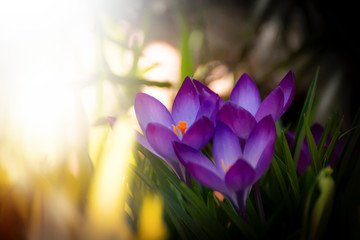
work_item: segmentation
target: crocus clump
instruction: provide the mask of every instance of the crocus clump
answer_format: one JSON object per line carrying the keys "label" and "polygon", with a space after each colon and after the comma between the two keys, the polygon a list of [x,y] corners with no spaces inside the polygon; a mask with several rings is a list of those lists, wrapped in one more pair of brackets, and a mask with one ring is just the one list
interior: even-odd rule
{"label": "crocus clump", "polygon": [[183,181],[187,177],[186,170],[179,161],[173,149],[172,141],[180,141],[196,149],[200,149],[204,147],[213,136],[215,118],[222,100],[219,96],[206,87],[199,82],[193,82],[188,76],[180,88],[174,100],[171,114],[163,104],[153,97],[144,93],[138,93],[136,97],[134,106],[137,119],[141,128],[146,135],[138,134],[138,142],[150,151],[167,163]]}
{"label": "crocus clump", "polygon": [[[297,169],[300,175],[301,173],[302,176],[307,169],[311,164],[311,156],[310,151],[306,137],[303,141],[302,147],[300,153]],[[316,123],[311,126],[310,130],[313,136],[315,143],[318,145],[323,134],[324,130],[322,126],[318,123]],[[341,140],[336,146],[334,150],[334,152],[331,159],[330,160],[329,164],[332,168],[334,166],[338,158],[342,148],[344,144],[344,140]],[[286,138],[289,146],[292,147],[294,139],[294,135],[292,132],[288,131],[286,134]],[[323,148],[324,146],[325,150],[330,143],[332,139],[328,136],[326,139]]]}
{"label": "crocus clump", "polygon": [[226,124],[236,133],[239,138],[246,139],[257,122],[266,116],[270,114],[275,122],[282,116],[289,107],[295,95],[295,83],[293,71],[289,71],[283,79],[273,91],[261,102],[260,94],[256,85],[249,75],[245,73],[239,78],[230,95],[229,101],[223,105],[218,114],[217,120]]}
{"label": "crocus clump", "polygon": [[235,133],[226,125],[222,123],[217,123],[213,139],[213,162],[196,149],[179,142],[173,142],[175,151],[178,157],[183,164],[190,172],[193,177],[202,184],[223,194],[228,197],[241,214],[245,216],[246,202],[253,184],[265,173],[269,166],[273,156],[276,136],[275,126],[272,117],[268,115],[258,122],[250,133],[248,138],[245,143],[244,147],[240,146],[239,140]]}
{"label": "crocus clump", "polygon": [[[225,103],[216,93],[201,83],[188,77],[184,81],[176,96],[170,113],[164,105],[154,98],[144,93],[138,93],[135,100],[135,112],[140,126],[144,134],[138,134],[138,142],[169,165],[179,177],[190,186],[190,174],[200,183],[225,195],[234,205],[238,210],[240,214],[245,215],[246,201],[253,185],[267,171],[274,153],[276,134],[275,123],[289,107],[294,97],[295,90],[293,73],[291,70],[273,91],[261,102],[260,94],[255,84],[247,74],[242,75],[232,91],[229,101]],[[208,157],[202,154],[201,149],[212,140],[213,156]]]}

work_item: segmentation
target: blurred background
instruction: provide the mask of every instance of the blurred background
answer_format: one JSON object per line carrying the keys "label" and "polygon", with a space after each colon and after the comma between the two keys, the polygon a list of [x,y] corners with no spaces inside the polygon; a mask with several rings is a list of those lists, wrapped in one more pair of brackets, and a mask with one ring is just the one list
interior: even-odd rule
{"label": "blurred background", "polygon": [[[110,203],[100,200],[106,198],[120,199],[120,193],[101,193],[99,182],[111,189],[123,189],[122,183],[114,184],[116,177],[106,180],[106,170],[117,165],[112,159],[117,158],[132,159],[123,151],[113,151],[113,145],[103,148],[108,138],[113,142],[124,144],[125,140],[115,134],[109,137],[108,116],[126,118],[125,128],[138,128],[133,109],[133,103],[136,92],[142,91],[154,96],[170,108],[177,90],[185,76],[190,76],[204,83],[227,100],[235,82],[244,73],[248,73],[257,84],[263,98],[278,84],[290,69],[294,71],[296,82],[296,94],[293,103],[283,118],[283,124],[295,128],[309,86],[319,66],[320,70],[314,119],[324,125],[331,113],[344,114],[344,128],[348,129],[359,106],[357,98],[359,51],[358,23],[354,7],[346,1],[334,3],[330,1],[270,0],[243,1],[229,0],[162,0],[50,1],[40,0],[28,1],[16,0],[1,4],[0,12],[0,233],[8,239],[16,239],[26,237],[33,239],[45,239],[58,231],[57,239],[64,239],[79,236],[98,223],[96,208]],[[113,172],[113,176],[123,176],[121,172]],[[124,129],[120,127],[119,134],[123,136]],[[89,208],[87,204],[89,198],[93,199]],[[109,230],[100,228],[99,233]],[[59,207],[62,214],[58,215]]]}

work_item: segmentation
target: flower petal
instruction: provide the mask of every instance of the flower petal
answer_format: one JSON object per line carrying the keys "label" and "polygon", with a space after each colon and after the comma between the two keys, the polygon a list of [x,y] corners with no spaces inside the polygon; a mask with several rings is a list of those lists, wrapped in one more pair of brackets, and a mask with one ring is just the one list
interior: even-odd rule
{"label": "flower petal", "polygon": [[260,95],[257,87],[253,80],[245,72],[239,79],[232,91],[230,97],[230,101],[235,102],[233,103],[237,104],[248,111],[254,116],[255,116],[256,112],[257,112],[260,105],[261,101]]}
{"label": "flower petal", "polygon": [[230,127],[233,132],[240,138],[246,139],[249,135],[253,128],[256,124],[256,121],[254,117],[246,110],[234,104],[234,103],[229,102],[224,104],[222,108],[219,111],[217,116],[217,120],[224,123],[229,127]]}
{"label": "flower petal", "polygon": [[197,89],[200,96],[200,101],[201,101],[210,96],[215,96],[219,98],[220,105],[221,107],[223,103],[224,105],[224,101],[221,97],[220,98],[218,94],[213,91],[208,87],[200,82],[194,79],[193,82],[196,88]]}
{"label": "flower petal", "polygon": [[282,114],[288,109],[292,102],[294,98],[295,94],[295,81],[294,74],[292,70],[290,70],[279,84],[278,86],[279,86],[283,89],[284,99],[284,106],[282,112]]}
{"label": "flower petal", "polygon": [[172,130],[171,130],[160,124],[156,123],[149,123],[146,130],[146,137],[151,147],[161,156],[169,162],[173,161],[177,162],[177,158],[172,146],[172,141],[179,141],[179,139]]}
{"label": "flower petal", "polygon": [[223,177],[226,175],[217,171],[216,168],[210,159],[206,158],[205,156],[195,149],[182,143],[178,142],[173,142],[173,146],[175,151],[178,158],[196,180],[200,183],[212,189],[220,191],[224,191],[226,188]]}
{"label": "flower petal", "polygon": [[152,122],[161,124],[165,126],[171,126],[174,122],[169,111],[167,109],[162,103],[153,97],[144,93],[138,93],[136,96],[134,105],[136,116],[138,120],[140,126],[144,133],[145,133],[148,124]]}
{"label": "flower petal", "polygon": [[[298,163],[297,169],[300,175],[301,175],[305,172],[307,168],[310,164],[310,154],[306,140],[304,140],[300,153]],[[292,132],[288,131],[285,134],[286,139],[290,148],[292,147],[294,139],[294,135]],[[307,151],[307,154],[304,153]]]}
{"label": "flower petal", "polygon": [[269,145],[274,147],[276,137],[276,133],[274,121],[270,115],[269,115],[264,118],[258,123],[250,134],[248,139],[245,145],[244,150],[243,158],[254,168],[259,168],[258,164],[262,163],[258,161],[262,159],[262,154],[266,149],[266,154],[270,154],[269,150],[267,149]]}
{"label": "flower petal", "polygon": [[209,141],[212,137],[214,132],[214,125],[212,121],[208,118],[207,117],[203,117],[198,120],[188,129],[186,131],[183,137],[182,142],[194,148],[199,150],[203,148]]}
{"label": "flower petal", "polygon": [[227,187],[236,192],[244,189],[247,188],[253,184],[254,184],[255,180],[255,171],[251,165],[249,163],[242,159],[238,159],[231,167],[228,171],[225,176],[225,182],[227,186]]}
{"label": "flower petal", "polygon": [[152,147],[149,143],[145,136],[140,133],[136,131],[136,141],[145,148],[153,154],[158,157],[162,159],[166,162],[167,162],[167,160],[160,156]]}
{"label": "flower petal", "polygon": [[199,96],[194,85],[189,77],[186,77],[175,98],[173,103],[172,110],[172,115],[176,125],[181,121],[185,121],[189,127],[194,122],[198,112],[200,105],[200,101]]}
{"label": "flower petal", "polygon": [[297,169],[300,175],[304,174],[304,173],[308,167],[309,166],[311,165],[311,159],[309,149],[307,143],[306,145],[304,144],[300,152],[300,154]]}
{"label": "flower petal", "polygon": [[282,88],[278,86],[267,96],[261,104],[255,116],[256,120],[259,121],[263,118],[268,115],[272,115],[274,121],[277,121],[281,116],[283,108],[284,96]]}
{"label": "flower petal", "polygon": [[[317,144],[319,143],[324,130],[322,126],[318,123],[314,123],[311,127],[311,129],[310,129],[314,139],[315,143]],[[327,139],[330,141],[330,138]]]}
{"label": "flower petal", "polygon": [[159,158],[166,162],[168,166],[172,168],[179,178],[184,179],[183,174],[183,166],[176,160],[168,158],[165,158],[157,153],[149,143],[146,137],[140,133],[138,132],[136,132],[136,141],[141,145],[144,147],[154,155]]}
{"label": "flower petal", "polygon": [[268,143],[262,152],[261,156],[260,156],[256,166],[255,167],[255,174],[256,172],[255,181],[256,181],[266,172],[270,165],[271,161],[272,161],[275,149],[275,141]]}
{"label": "flower petal", "polygon": [[111,127],[112,129],[114,125],[117,120],[117,118],[112,116],[108,116],[107,118],[108,122]]}
{"label": "flower petal", "polygon": [[237,210],[240,216],[244,218],[246,217],[246,206],[247,200],[249,196],[252,186],[249,187],[244,189],[236,192],[229,190],[228,193],[224,193],[225,196],[230,200],[233,205]]}
{"label": "flower petal", "polygon": [[220,100],[219,96],[213,95],[203,99],[200,106],[199,110],[196,117],[196,120],[200,118],[201,117],[205,116],[209,118],[215,123],[216,119],[216,116],[218,112],[220,107],[220,103],[219,100]]}
{"label": "flower petal", "polygon": [[228,126],[220,122],[218,122],[216,126],[214,135],[213,140],[213,154],[215,163],[218,171],[222,171],[225,173],[230,166],[235,163],[235,161],[241,157],[242,153],[238,137],[231,130]]}
{"label": "flower petal", "polygon": [[293,144],[294,138],[295,137],[293,133],[289,131],[288,130],[285,134],[286,139],[288,143],[289,148],[291,149]]}

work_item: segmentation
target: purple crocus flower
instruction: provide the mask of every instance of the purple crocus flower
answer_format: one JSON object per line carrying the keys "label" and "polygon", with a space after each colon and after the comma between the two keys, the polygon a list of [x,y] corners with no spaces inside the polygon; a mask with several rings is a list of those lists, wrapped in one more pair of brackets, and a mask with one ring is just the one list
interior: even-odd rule
{"label": "purple crocus flower", "polygon": [[290,70],[274,90],[261,102],[260,94],[256,85],[249,75],[245,74],[242,75],[234,87],[230,95],[229,101],[223,105],[218,114],[217,120],[226,124],[241,138],[246,140],[255,124],[267,115],[271,115],[276,122],[285,112],[289,107],[294,98],[295,92],[295,83],[293,71]]}
{"label": "purple crocus flower", "polygon": [[213,161],[209,159],[196,149],[182,143],[176,141],[173,143],[176,154],[179,159],[197,181],[205,186],[222,193],[230,200],[244,217],[246,209],[246,202],[252,186],[267,170],[271,162],[274,152],[276,133],[274,122],[271,116],[266,116],[255,125],[243,147],[239,142],[239,139],[233,131],[226,125],[220,122],[217,123],[213,139]]}
{"label": "purple crocus flower", "polygon": [[220,97],[199,82],[193,81],[188,77],[186,77],[174,100],[171,114],[163,104],[153,97],[144,93],[138,93],[136,97],[134,106],[137,119],[141,128],[146,135],[138,134],[138,142],[154,154],[166,162],[182,180],[186,181],[186,171],[177,158],[172,145],[172,141],[179,141],[198,150],[204,147],[213,135],[215,118],[221,103]]}
{"label": "purple crocus flower", "polygon": [[[303,141],[302,147],[300,153],[297,170],[301,176],[311,164],[311,156],[307,140],[306,141],[306,137]],[[324,130],[323,128],[320,124],[316,123],[312,125],[310,129],[314,139],[315,143],[318,145],[322,136]],[[329,164],[331,167],[334,166],[339,156],[345,141],[344,142],[344,139],[339,142],[335,148],[331,159],[330,160]],[[292,147],[294,139],[294,135],[291,131],[287,131],[286,136],[287,141],[290,147]],[[324,148],[327,148],[331,141],[331,137],[327,137]]]}

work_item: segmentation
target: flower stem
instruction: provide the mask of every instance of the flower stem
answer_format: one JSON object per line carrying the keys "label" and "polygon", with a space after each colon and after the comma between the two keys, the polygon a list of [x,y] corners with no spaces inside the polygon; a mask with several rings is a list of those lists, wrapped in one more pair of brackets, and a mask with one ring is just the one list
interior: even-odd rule
{"label": "flower stem", "polygon": [[261,223],[264,224],[265,224],[265,215],[263,206],[262,201],[260,190],[260,188],[258,183],[257,181],[254,185],[254,189],[255,199]]}

